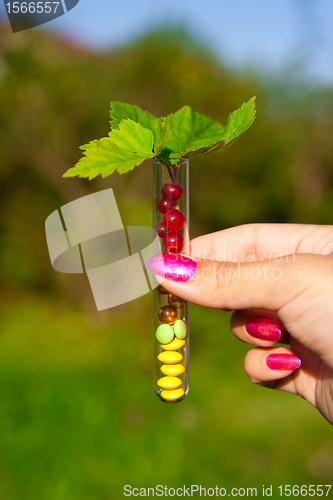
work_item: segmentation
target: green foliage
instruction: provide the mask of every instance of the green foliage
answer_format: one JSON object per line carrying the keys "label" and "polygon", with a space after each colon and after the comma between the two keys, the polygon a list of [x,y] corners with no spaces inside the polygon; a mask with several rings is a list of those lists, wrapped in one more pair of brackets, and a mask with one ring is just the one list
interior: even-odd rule
{"label": "green foliage", "polygon": [[229,144],[242,134],[253,123],[255,116],[255,97],[254,97],[242,105],[241,108],[235,111],[229,115],[223,138],[226,145]]}
{"label": "green foliage", "polygon": [[116,170],[120,173],[125,173],[134,168],[134,166],[139,165],[146,159],[152,158],[155,156],[153,152],[153,135],[151,131],[129,119],[125,119],[120,122],[118,129],[111,130],[108,138],[103,138],[100,140],[95,140],[81,148],[85,150],[86,156],[81,159],[77,165],[64,174],[65,178],[77,175],[91,179],[100,174],[104,177]]}
{"label": "green foliage", "polygon": [[236,139],[251,125],[255,117],[255,96],[248,103],[244,103],[240,108],[229,115],[226,127],[202,114],[196,112],[189,106],[184,106],[175,113],[159,119],[150,113],[144,111],[138,106],[125,103],[115,102],[111,103],[111,130],[108,137],[93,141],[87,145],[82,146],[85,156],[76,165],[65,173],[63,177],[71,177],[75,176],[93,178],[100,174],[104,177],[117,170],[121,174],[127,172],[147,159],[159,156],[166,159],[188,158],[192,156],[219,151]]}
{"label": "green foliage", "polygon": [[179,158],[183,157],[187,158],[196,154],[200,154],[211,147],[223,138],[224,128],[221,124],[209,118],[204,115],[194,111],[190,106],[183,106],[179,111],[166,117],[165,121],[170,127],[172,131],[172,138],[164,144],[164,150],[162,150],[162,156],[173,158]]}
{"label": "green foliage", "polygon": [[111,110],[110,114],[111,118],[111,129],[114,130],[118,129],[122,120],[126,119],[130,119],[137,123],[142,127],[151,131],[153,135],[153,141],[155,146],[154,151],[159,151],[161,147],[171,134],[163,119],[159,119],[150,113],[144,111],[138,106],[125,103],[116,102],[111,102]]}
{"label": "green foliage", "polygon": [[240,109],[236,110],[229,115],[226,127],[224,127],[219,123],[201,114],[194,111],[188,106],[184,106],[176,113],[167,117],[166,122],[170,127],[173,133],[172,139],[164,144],[165,148],[171,151],[170,158],[189,158],[196,155],[212,153],[221,150],[242,134],[253,123],[255,116],[255,96],[247,102],[243,104]]}

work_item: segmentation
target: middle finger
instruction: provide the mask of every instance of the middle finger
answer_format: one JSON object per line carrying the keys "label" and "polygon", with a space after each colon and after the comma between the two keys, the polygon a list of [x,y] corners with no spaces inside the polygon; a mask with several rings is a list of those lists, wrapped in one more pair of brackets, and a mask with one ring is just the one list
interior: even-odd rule
{"label": "middle finger", "polygon": [[268,347],[273,345],[278,342],[289,343],[289,335],[286,331],[282,323],[279,319],[275,311],[270,311],[262,309],[247,309],[234,311],[231,318],[231,329],[235,336],[244,342],[254,345]]}

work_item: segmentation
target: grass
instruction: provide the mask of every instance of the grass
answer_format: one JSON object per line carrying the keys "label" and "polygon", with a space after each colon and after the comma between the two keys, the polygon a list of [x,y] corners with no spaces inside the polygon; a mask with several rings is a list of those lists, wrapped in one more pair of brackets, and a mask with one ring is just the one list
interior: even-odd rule
{"label": "grass", "polygon": [[153,342],[151,302],[149,296],[137,300],[126,306],[103,313],[70,310],[64,303],[52,303],[44,298],[31,298],[14,306],[2,306],[0,348],[0,500],[103,500],[122,498],[124,485],[140,487],[153,487],[159,484],[171,487],[200,484],[204,487],[257,487],[259,497],[263,485],[329,484],[333,477],[333,469],[327,466],[333,458],[333,430],[317,411],[300,398],[252,385],[248,380],[243,369],[243,359],[248,347],[235,339],[229,332],[229,313],[191,306],[191,386],[188,398],[178,405],[167,405],[160,402],[152,390],[152,368]]}

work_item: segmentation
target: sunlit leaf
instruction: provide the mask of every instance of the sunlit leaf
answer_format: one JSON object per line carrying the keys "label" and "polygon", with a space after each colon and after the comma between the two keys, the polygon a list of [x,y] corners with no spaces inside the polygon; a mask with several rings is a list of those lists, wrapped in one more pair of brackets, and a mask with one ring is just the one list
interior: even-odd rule
{"label": "sunlit leaf", "polygon": [[[179,111],[166,117],[165,122],[170,127],[172,134],[171,139],[165,142],[163,146],[162,155],[168,156],[172,158],[191,157],[195,150],[196,154],[200,154],[200,150],[209,146],[212,142],[216,142],[221,139],[225,128],[220,124],[202,114],[196,112],[189,106],[183,106]],[[163,150],[169,150],[171,154],[165,154]]]}
{"label": "sunlit leaf", "polygon": [[143,162],[146,159],[154,157],[153,148],[153,136],[151,131],[142,127],[136,122],[129,120],[122,120],[118,129],[113,130],[109,133],[109,137],[93,141],[89,144],[84,146],[85,150],[84,155],[76,165],[65,173],[63,177],[71,177],[75,176],[93,178],[100,174],[104,177],[110,174],[116,170],[121,174],[127,172]]}
{"label": "sunlit leaf", "polygon": [[171,139],[164,142],[161,155],[170,158],[188,158],[195,155],[211,153],[222,149],[238,137],[250,126],[254,119],[255,115],[255,97],[243,104],[240,108],[229,115],[226,127],[202,114],[195,112],[190,106],[185,106],[175,113],[170,115],[165,119],[165,123],[169,125],[172,133]]}

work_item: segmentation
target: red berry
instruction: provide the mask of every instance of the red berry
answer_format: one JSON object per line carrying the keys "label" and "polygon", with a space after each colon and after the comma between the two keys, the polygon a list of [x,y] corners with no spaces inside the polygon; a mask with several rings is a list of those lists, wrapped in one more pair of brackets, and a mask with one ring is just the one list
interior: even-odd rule
{"label": "red berry", "polygon": [[161,192],[163,197],[168,200],[175,201],[179,199],[183,194],[183,190],[182,185],[171,182],[165,184],[162,188]]}
{"label": "red berry", "polygon": [[160,212],[160,213],[165,214],[167,211],[175,206],[175,202],[174,202],[170,200],[166,200],[165,198],[161,198],[157,200],[157,207]]}
{"label": "red berry", "polygon": [[163,223],[159,223],[156,227],[157,232],[159,236],[159,237],[163,238],[166,232],[167,232],[167,228],[166,227]]}
{"label": "red berry", "polygon": [[173,253],[178,253],[182,250],[184,242],[184,238],[182,234],[178,232],[167,232],[164,237],[163,239],[163,243],[165,246],[168,252]]}
{"label": "red berry", "polygon": [[163,224],[171,231],[180,231],[185,225],[186,219],[184,213],[177,209],[169,209],[165,214],[163,218]]}

